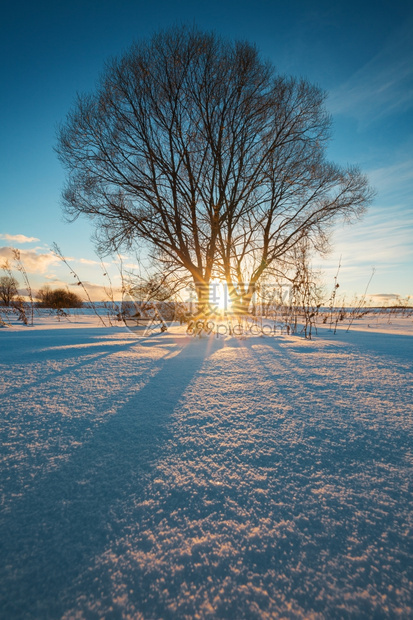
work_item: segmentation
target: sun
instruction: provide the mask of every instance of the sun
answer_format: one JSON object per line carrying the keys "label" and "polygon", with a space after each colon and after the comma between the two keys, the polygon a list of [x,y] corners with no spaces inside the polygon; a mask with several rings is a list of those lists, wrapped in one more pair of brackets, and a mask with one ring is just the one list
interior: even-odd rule
{"label": "sun", "polygon": [[209,292],[209,300],[211,309],[217,312],[222,313],[231,311],[231,301],[229,293],[227,284],[222,281],[217,280],[210,283]]}

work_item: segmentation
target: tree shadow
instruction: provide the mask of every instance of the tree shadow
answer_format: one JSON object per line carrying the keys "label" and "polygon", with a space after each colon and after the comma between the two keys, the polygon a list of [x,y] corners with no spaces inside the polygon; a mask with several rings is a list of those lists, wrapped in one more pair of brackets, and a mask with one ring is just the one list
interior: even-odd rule
{"label": "tree shadow", "polygon": [[[336,341],[348,344],[353,347],[357,347],[364,352],[372,352],[380,355],[400,358],[400,360],[407,361],[411,361],[413,352],[413,334],[384,333],[369,331],[366,329],[348,330],[340,329],[334,334],[324,327],[318,327],[319,335],[323,340],[333,344]],[[314,337],[316,342],[317,336]]]}
{"label": "tree shadow", "polygon": [[[40,379],[26,383],[22,386],[16,387],[2,393],[3,398],[18,395],[23,388],[25,390],[42,385],[57,378],[60,378],[67,374],[77,370],[85,368],[88,364],[93,364],[111,355],[124,351],[136,345],[136,342],[132,341],[123,343],[119,345],[110,344],[102,345],[95,349],[95,347],[91,350],[85,348],[80,354],[79,349],[73,348],[73,350],[68,352],[67,350],[62,351],[56,350],[49,353],[44,352],[44,357],[47,361],[60,362],[58,361],[66,362],[74,358],[76,359],[80,358],[82,360],[56,371],[49,371],[48,374]],[[37,354],[36,361],[41,361],[42,357]]]}
{"label": "tree shadow", "polygon": [[[288,404],[294,411],[294,416],[302,421],[301,441],[305,444],[308,439],[325,471],[334,476],[343,466],[361,468],[367,463],[384,461],[395,466],[403,466],[410,453],[411,438],[404,433],[400,434],[400,427],[396,424],[384,424],[378,415],[376,421],[371,421],[372,395],[370,382],[381,381],[375,374],[383,360],[372,360],[368,368],[368,356],[372,351],[386,355],[386,345],[375,347],[374,334],[368,334],[369,338],[365,359],[360,361],[361,346],[351,343],[349,351],[349,361],[345,363],[352,366],[353,372],[359,368],[363,377],[358,386],[356,379],[345,381],[337,370],[332,376],[327,375],[328,360],[317,361],[317,342],[304,341],[302,347],[283,347],[279,340],[271,338],[251,338],[243,341],[243,346],[250,352],[254,351],[254,357],[262,375],[272,381],[280,403]],[[337,350],[334,340],[322,340],[319,352],[328,355]],[[275,354],[271,362],[276,361],[282,366],[282,372],[274,375],[274,368],[262,348],[269,348]],[[389,334],[389,343],[401,343],[402,336]],[[289,457],[301,445],[298,443],[285,454],[286,463]],[[402,361],[407,347],[396,361]],[[346,349],[339,345],[338,350],[345,353]],[[393,348],[389,354],[395,356],[396,352]],[[365,367],[358,367],[363,362]]]}
{"label": "tree shadow", "polygon": [[[55,618],[61,616],[67,603],[62,600],[63,594],[95,557],[101,552],[116,533],[117,524],[116,511],[123,510],[133,499],[142,495],[166,443],[171,437],[171,417],[186,388],[200,369],[205,359],[212,351],[194,341],[190,341],[176,356],[162,360],[157,374],[125,403],[119,411],[99,426],[90,440],[72,454],[69,461],[37,482],[13,503],[12,509],[3,509],[1,524],[2,551],[1,594],[3,618]],[[219,348],[223,344],[217,341],[211,349]]]}

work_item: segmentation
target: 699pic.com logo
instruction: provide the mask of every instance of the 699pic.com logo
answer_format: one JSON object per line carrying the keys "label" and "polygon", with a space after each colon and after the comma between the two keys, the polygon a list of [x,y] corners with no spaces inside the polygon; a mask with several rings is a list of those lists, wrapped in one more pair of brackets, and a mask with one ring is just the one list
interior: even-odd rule
{"label": "699pic.com logo", "polygon": [[246,305],[234,303],[224,285],[213,283],[209,292],[209,303],[203,304],[201,310],[193,288],[188,287],[183,299],[179,301],[156,301],[148,297],[144,298],[132,289],[124,296],[121,315],[127,329],[137,337],[145,337],[166,332],[173,324],[185,327],[186,335],[201,336],[213,334],[219,337],[233,336],[244,338],[250,336],[269,336],[279,334],[286,330],[288,308],[291,304],[291,286],[260,285],[251,299],[249,311],[246,311]]}

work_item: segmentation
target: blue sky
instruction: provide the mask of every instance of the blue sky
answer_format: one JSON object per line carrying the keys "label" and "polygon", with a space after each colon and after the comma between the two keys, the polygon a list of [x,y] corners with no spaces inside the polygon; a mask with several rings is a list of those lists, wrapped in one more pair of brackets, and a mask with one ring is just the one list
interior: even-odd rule
{"label": "blue sky", "polygon": [[[306,77],[329,92],[327,106],[334,118],[333,135],[328,154],[332,160],[342,164],[359,164],[377,190],[377,197],[363,221],[347,228],[336,227],[332,252],[328,258],[316,262],[324,270],[324,281],[329,289],[341,255],[340,289],[349,298],[363,292],[374,266],[376,270],[369,292],[375,294],[413,296],[413,114],[413,11],[407,2],[318,2],[262,0],[179,1],[81,0],[45,2],[12,2],[3,7],[0,28],[1,67],[0,186],[0,259],[7,257],[10,246],[19,247],[34,287],[71,281],[67,269],[56,261],[49,251],[52,242],[56,241],[83,279],[95,285],[94,294],[99,296],[99,287],[104,280],[91,240],[93,229],[85,219],[69,225],[62,220],[60,194],[64,181],[64,173],[53,150],[57,125],[64,119],[78,92],[92,91],[107,59],[125,51],[134,39],[146,38],[161,27],[184,23],[196,24],[199,28],[212,29],[227,37],[247,39],[255,43],[282,73]],[[109,267],[115,285],[118,280],[117,268],[113,265]]]}

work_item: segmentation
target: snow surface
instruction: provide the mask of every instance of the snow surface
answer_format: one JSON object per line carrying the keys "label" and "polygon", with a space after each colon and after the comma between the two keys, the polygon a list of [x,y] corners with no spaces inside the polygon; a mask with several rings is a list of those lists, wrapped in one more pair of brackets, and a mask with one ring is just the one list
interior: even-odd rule
{"label": "snow surface", "polygon": [[412,531],[412,319],[373,323],[371,316],[334,335],[323,327],[311,342],[297,336],[230,338],[191,338],[182,327],[140,340],[122,327],[102,328],[93,316],[74,316],[70,322],[38,317],[34,327],[15,326],[0,330],[1,389],[1,512],[0,617],[5,619],[174,618],[413,618]]}

